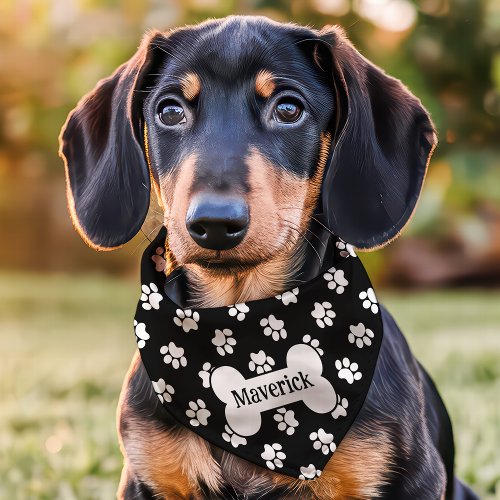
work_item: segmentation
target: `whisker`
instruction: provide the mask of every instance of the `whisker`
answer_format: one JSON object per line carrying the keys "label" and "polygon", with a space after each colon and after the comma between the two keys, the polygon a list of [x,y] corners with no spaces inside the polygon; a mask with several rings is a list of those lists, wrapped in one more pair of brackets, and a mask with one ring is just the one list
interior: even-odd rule
{"label": "whisker", "polygon": [[[315,221],[319,224],[331,234],[331,235],[336,236],[335,234],[315,217],[311,215],[311,219]],[[320,241],[322,245],[326,248],[326,244],[321,240],[321,238],[308,228],[304,228],[312,234]],[[297,207],[281,207],[280,210],[292,209],[297,210],[301,210]],[[285,221],[288,222],[292,222],[290,221]]]}
{"label": "whisker", "polygon": [[139,244],[138,244],[130,255],[134,255],[134,254],[141,245],[147,240],[150,242],[149,236],[154,232],[160,227],[162,226],[162,222],[154,227],[152,231],[150,231],[146,236],[146,234],[141,227],[141,230],[140,230],[144,235],[145,237],[143,238]]}
{"label": "whisker", "polygon": [[157,44],[153,44],[153,48],[154,47],[160,50],[169,56],[181,63],[183,63],[183,62],[180,58],[175,55]]}
{"label": "whisker", "polygon": [[296,231],[303,240],[312,248],[316,255],[317,255],[320,267],[322,263],[321,258],[319,254],[313,244],[308,240],[303,232],[295,225],[292,222],[282,218],[278,216],[283,222],[290,224],[287,226],[292,230]]}
{"label": "whisker", "polygon": [[157,214],[157,215],[164,216],[164,213],[162,213],[158,211],[153,208],[150,207],[149,210]]}
{"label": "whisker", "polygon": [[[337,235],[331,231],[328,227],[313,215],[311,215],[311,219],[318,223],[319,224],[333,236],[336,237],[338,237],[338,235]],[[281,207],[281,210],[287,210],[285,209],[294,210],[300,210],[300,208],[298,207]]]}
{"label": "whisker", "polygon": [[176,276],[172,278],[167,281],[166,280],[165,286],[179,278],[184,274],[180,272]]}

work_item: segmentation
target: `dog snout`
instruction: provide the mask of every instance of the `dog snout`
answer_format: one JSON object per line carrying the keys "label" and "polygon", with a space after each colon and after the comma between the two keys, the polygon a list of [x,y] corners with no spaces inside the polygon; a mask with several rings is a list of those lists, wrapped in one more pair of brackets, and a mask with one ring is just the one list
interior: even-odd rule
{"label": "dog snout", "polygon": [[247,231],[249,223],[249,212],[247,203],[241,198],[212,194],[196,195],[191,202],[186,217],[186,227],[193,240],[201,247],[213,250],[227,250],[236,247],[243,239]]}

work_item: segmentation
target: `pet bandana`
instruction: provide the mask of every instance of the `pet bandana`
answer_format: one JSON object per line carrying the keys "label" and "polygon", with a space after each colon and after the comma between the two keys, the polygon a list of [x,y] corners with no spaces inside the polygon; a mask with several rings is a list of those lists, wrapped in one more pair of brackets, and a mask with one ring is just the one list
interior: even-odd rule
{"label": "pet bandana", "polygon": [[164,289],[167,278],[162,269],[166,231],[164,227],[146,250],[142,259],[142,293],[137,307],[134,326],[141,357],[156,393],[163,406],[178,422],[220,448],[268,469],[306,480],[318,477],[359,412],[371,383],[382,338],[383,329],[377,300],[363,266],[350,245],[337,238],[335,242],[334,266],[308,282],[274,297],[217,308],[181,309],[166,295]]}

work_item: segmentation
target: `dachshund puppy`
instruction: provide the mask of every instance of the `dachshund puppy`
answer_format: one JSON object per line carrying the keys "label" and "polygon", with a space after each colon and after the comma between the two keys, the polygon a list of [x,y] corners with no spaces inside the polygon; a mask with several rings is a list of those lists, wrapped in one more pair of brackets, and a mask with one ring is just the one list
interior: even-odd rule
{"label": "dachshund puppy", "polygon": [[[397,236],[412,216],[437,139],[428,113],[406,87],[361,56],[338,27],[326,27],[320,31],[258,17],[233,16],[163,33],[155,31],[146,35],[136,54],[83,98],[69,116],[60,136],[60,153],[65,163],[69,209],[74,225],[86,243],[96,250],[114,250],[130,240],[140,229],[148,212],[151,184],[164,213],[163,225],[169,230],[166,251],[167,294],[180,306],[215,307],[273,296],[319,274],[331,265],[332,232],[362,251],[382,247]],[[414,357],[391,315],[382,307],[384,337],[374,377],[361,412],[319,478],[313,481],[302,481],[261,468],[216,447],[173,420],[159,402],[137,353],[122,388],[117,421],[125,462],[117,497],[129,499],[259,498],[342,499],[452,499],[475,498],[454,476],[454,447],[450,420],[432,381]]]}

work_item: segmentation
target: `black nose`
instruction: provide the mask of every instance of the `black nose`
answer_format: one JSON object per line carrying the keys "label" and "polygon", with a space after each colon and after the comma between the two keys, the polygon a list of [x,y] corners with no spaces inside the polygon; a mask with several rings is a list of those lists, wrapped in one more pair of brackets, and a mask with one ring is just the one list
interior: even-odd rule
{"label": "black nose", "polygon": [[242,199],[233,197],[212,195],[198,195],[191,202],[186,218],[186,226],[190,235],[197,244],[204,248],[215,250],[228,250],[238,245],[244,239],[249,223],[248,205]]}

